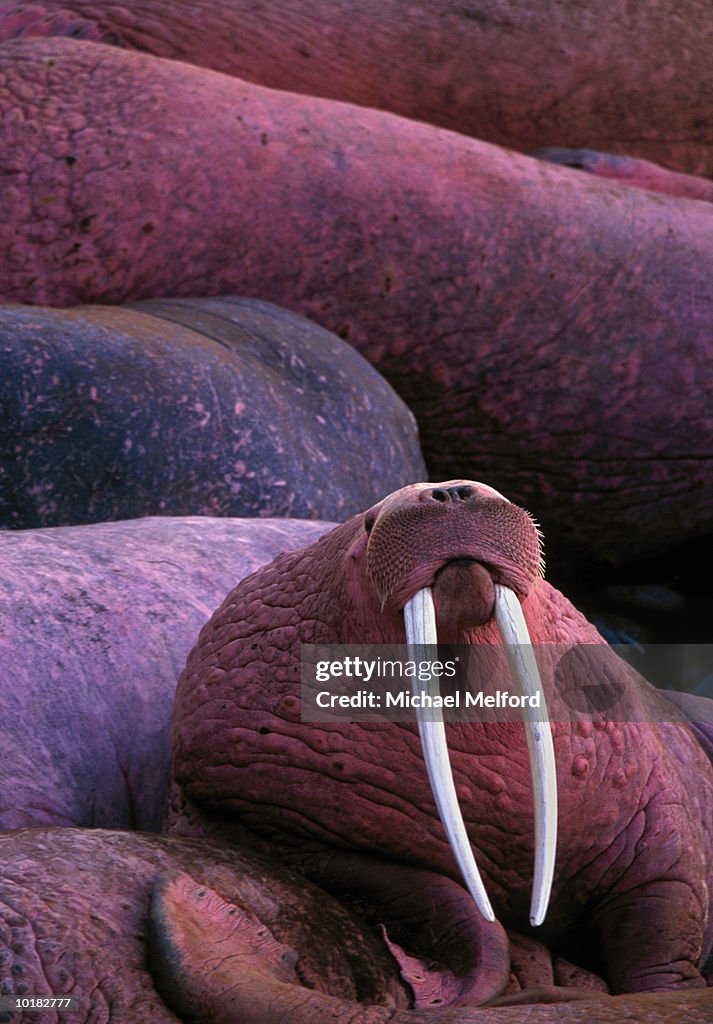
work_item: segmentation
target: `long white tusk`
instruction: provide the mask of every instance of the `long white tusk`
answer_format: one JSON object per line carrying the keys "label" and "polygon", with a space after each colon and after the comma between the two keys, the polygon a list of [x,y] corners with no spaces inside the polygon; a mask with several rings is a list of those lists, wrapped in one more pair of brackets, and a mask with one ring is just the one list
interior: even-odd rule
{"label": "long white tusk", "polygon": [[[476,864],[457,800],[447,747],[443,719],[436,710],[417,707],[416,711],[418,727],[429,780],[441,821],[467,887],[484,918],[490,922],[496,920]],[[435,613],[431,589],[425,588],[416,593],[404,606],[404,613],[407,643],[410,652],[416,646],[437,644]],[[434,696],[439,694],[438,678],[430,677],[427,682],[414,680],[414,690],[427,692]]]}
{"label": "long white tusk", "polygon": [[[540,722],[526,704],[523,713],[533,786],[535,821],[535,858],[530,920],[532,925],[540,925],[545,919],[553,881],[557,840],[557,786],[554,750],[549,720]],[[540,695],[539,706],[546,711],[546,704],[528,630],[519,600],[510,588],[495,584],[495,616],[515,684],[522,696]]]}

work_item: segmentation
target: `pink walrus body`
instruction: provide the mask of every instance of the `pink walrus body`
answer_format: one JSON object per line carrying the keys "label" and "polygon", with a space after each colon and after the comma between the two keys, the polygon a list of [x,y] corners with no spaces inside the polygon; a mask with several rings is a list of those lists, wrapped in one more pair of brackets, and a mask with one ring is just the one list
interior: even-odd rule
{"label": "pink walrus body", "polygon": [[123,50],[64,39],[29,40],[1,47],[4,191],[0,203],[0,293],[8,301],[57,304],[122,301],[156,295],[253,294],[304,313],[348,339],[390,380],[418,417],[426,462],[433,473],[484,477],[532,509],[544,526],[557,565],[574,555],[604,565],[665,553],[684,541],[709,537],[713,502],[710,445],[713,379],[706,372],[712,344],[713,210],[706,204],[669,199],[601,181],[393,115],[264,89],[210,71]]}

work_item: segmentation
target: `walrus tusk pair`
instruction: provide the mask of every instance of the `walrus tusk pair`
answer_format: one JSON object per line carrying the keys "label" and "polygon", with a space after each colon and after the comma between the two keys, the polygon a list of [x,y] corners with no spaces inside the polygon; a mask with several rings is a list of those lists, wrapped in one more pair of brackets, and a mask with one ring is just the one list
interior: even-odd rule
{"label": "walrus tusk pair", "polygon": [[[557,786],[553,743],[549,723],[536,720],[524,701],[523,715],[533,786],[535,816],[535,857],[530,919],[532,925],[541,925],[546,915],[553,879],[557,834]],[[495,917],[476,864],[457,800],[449,759],[443,718],[433,719],[434,712],[416,707],[417,721],[428,777],[442,823],[467,887],[480,911],[488,921],[494,921]],[[521,696],[540,694],[540,707],[546,705],[528,631],[518,598],[510,588],[495,584],[495,620],[502,638],[506,655],[517,688]],[[404,606],[407,646],[437,645],[436,617],[431,589],[427,587],[418,591]],[[439,693],[438,679],[432,676],[426,684],[418,683],[420,689],[425,685],[434,697]]]}

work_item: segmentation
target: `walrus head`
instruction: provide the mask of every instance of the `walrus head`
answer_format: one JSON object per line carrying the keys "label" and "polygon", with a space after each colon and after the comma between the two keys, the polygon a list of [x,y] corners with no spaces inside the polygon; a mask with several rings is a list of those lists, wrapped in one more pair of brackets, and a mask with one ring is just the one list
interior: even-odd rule
{"label": "walrus head", "polygon": [[[403,610],[407,644],[411,647],[447,642],[466,642],[468,630],[494,620],[505,645],[515,684],[522,695],[542,694],[540,681],[519,599],[526,597],[533,583],[544,571],[540,532],[531,516],[488,485],[464,480],[454,480],[438,484],[416,484],[393,493],[365,514],[364,527],[368,537],[365,568],[384,609],[386,605]],[[524,716],[535,798],[536,856],[530,919],[535,926],[544,920],[553,877],[557,826],[557,797],[554,755],[549,726]],[[480,878],[456,798],[442,721],[435,721],[419,707],[416,711],[426,767],[438,810],[458,864],[477,905],[488,920],[495,918]],[[429,682],[434,695],[438,694],[438,679]]]}
{"label": "walrus head", "polygon": [[[192,801],[222,813],[239,814],[247,824],[273,839],[296,834],[403,856],[401,835],[386,825],[381,791],[391,771],[388,752],[401,748],[405,763],[415,762],[388,800],[418,808],[419,838],[415,826],[408,855],[422,863],[434,863],[432,817],[410,725],[382,721],[388,748],[375,749],[368,730],[344,720],[325,724],[301,720],[299,689],[301,644],[406,643],[411,647],[444,643],[480,644],[503,643],[520,694],[539,697],[539,720],[522,708],[535,804],[535,868],[530,920],[537,925],[544,919],[552,882],[556,841],[557,797],[553,748],[549,725],[541,720],[544,699],[520,602],[533,592],[543,567],[539,531],[529,514],[486,485],[461,479],[437,484],[419,483],[400,489],[300,551],[286,553],[237,586],[204,629],[179,682],[174,712],[173,763],[176,780]],[[479,875],[457,800],[442,721],[422,713],[417,720],[431,790],[456,862],[480,910],[490,920],[495,918]],[[437,864],[448,855],[438,843]],[[437,680],[428,683],[437,693]]]}

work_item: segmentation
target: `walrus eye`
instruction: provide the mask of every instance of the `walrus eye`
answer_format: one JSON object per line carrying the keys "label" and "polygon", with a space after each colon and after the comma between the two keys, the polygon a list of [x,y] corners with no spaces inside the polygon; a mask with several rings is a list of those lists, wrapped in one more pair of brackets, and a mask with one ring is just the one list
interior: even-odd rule
{"label": "walrus eye", "polygon": [[364,528],[368,536],[371,532],[373,527],[376,520],[376,514],[370,511],[366,516],[364,522]]}

